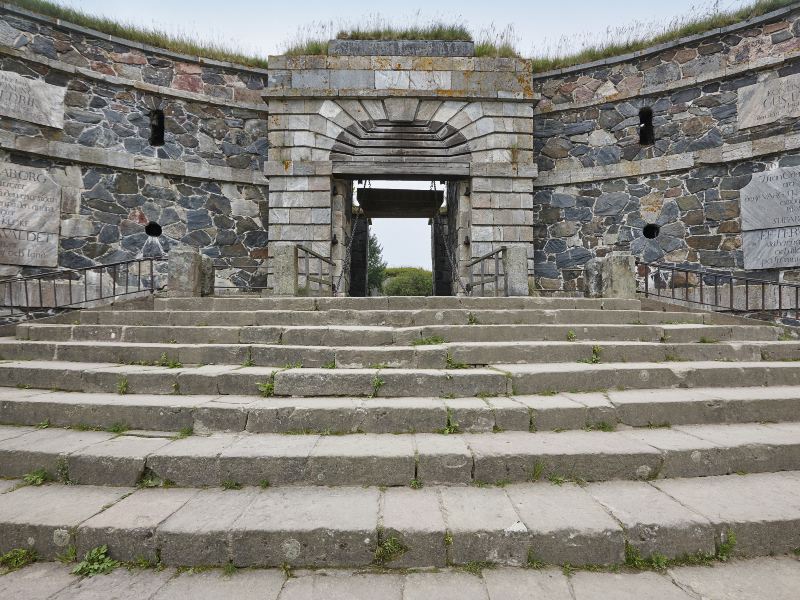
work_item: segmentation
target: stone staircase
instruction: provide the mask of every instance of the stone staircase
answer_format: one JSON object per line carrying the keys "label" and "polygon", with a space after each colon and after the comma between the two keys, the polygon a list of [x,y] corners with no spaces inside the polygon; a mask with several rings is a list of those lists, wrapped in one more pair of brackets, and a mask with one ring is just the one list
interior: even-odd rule
{"label": "stone staircase", "polygon": [[[735,537],[735,553],[753,556],[785,553],[800,548],[800,361],[800,342],[779,328],[713,314],[642,309],[639,300],[552,298],[220,298],[156,298],[153,305],[82,311],[56,322],[19,324],[16,339],[0,337],[0,478],[0,553],[24,546],[51,560],[74,545],[78,553],[106,543],[113,558],[183,565],[334,567],[438,567],[471,563],[587,565],[623,563],[626,558],[727,553]],[[51,481],[40,486],[20,484],[30,473]]]}

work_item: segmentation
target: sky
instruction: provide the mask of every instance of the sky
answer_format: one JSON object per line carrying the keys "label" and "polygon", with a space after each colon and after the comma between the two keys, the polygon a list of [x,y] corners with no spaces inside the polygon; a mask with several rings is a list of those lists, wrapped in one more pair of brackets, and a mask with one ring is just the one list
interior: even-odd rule
{"label": "sky", "polygon": [[[355,24],[371,23],[377,19],[401,25],[441,20],[466,23],[479,39],[483,37],[494,39],[510,26],[513,30],[511,36],[524,56],[557,54],[574,50],[582,44],[613,38],[617,40],[648,33],[686,16],[703,14],[715,6],[725,10],[747,4],[747,0],[673,0],[669,2],[655,2],[651,0],[532,0],[522,1],[500,0],[485,1],[457,0],[386,2],[371,0],[304,0],[300,2],[269,2],[253,0],[62,0],[63,4],[117,20],[229,45],[246,52],[264,56],[279,54],[289,45],[306,37],[332,37],[340,28]],[[393,219],[375,221],[372,226],[384,248],[384,257],[391,266],[419,266],[430,268],[430,230],[425,221]]]}

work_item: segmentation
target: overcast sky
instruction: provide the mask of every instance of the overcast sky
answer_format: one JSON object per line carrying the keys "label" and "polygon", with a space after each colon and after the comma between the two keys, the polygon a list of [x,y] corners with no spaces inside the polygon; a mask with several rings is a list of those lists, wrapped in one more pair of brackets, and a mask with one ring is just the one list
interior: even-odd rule
{"label": "overcast sky", "polygon": [[[480,37],[512,27],[517,47],[526,56],[557,53],[592,40],[602,41],[611,35],[619,39],[652,31],[686,15],[704,13],[717,4],[723,10],[747,4],[746,0],[673,0],[669,2],[655,2],[651,0],[529,0],[525,1],[495,0],[490,1],[442,0],[435,2],[377,2],[373,0],[315,0],[268,2],[261,0],[66,0],[62,3],[93,13],[144,26],[156,27],[171,33],[181,33],[234,46],[246,52],[262,55],[279,54],[292,42],[304,36],[337,31],[341,27],[380,18],[398,24],[429,21],[433,19],[464,22]],[[388,264],[430,267],[430,231],[424,220],[376,220],[373,230],[378,233]]]}

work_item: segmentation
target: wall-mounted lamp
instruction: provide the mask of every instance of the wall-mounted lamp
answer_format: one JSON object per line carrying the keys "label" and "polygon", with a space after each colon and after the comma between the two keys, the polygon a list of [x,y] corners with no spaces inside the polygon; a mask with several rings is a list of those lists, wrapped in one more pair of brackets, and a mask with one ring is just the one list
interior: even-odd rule
{"label": "wall-mounted lamp", "polygon": [[463,243],[465,246],[469,246],[471,245],[471,241],[469,236],[465,236]]}
{"label": "wall-mounted lamp", "polygon": [[338,245],[339,242],[336,234],[334,234],[331,242],[333,246]]}

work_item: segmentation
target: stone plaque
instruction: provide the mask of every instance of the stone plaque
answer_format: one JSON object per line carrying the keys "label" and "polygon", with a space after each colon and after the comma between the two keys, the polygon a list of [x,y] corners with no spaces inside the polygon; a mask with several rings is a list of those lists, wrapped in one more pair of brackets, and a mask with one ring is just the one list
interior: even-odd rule
{"label": "stone plaque", "polygon": [[754,231],[746,231],[742,233],[745,269],[782,269],[800,266],[800,227],[783,227],[785,228],[766,229]]}
{"label": "stone plaque", "polygon": [[0,71],[0,114],[8,117],[61,129],[64,122],[64,101],[66,88],[45,83],[41,81],[27,78],[12,72]]}
{"label": "stone plaque", "polygon": [[753,127],[774,122],[783,118],[800,116],[800,74],[796,74],[785,77],[769,80],[739,89],[737,106],[738,110],[738,124],[740,129]]}
{"label": "stone plaque", "polygon": [[784,167],[765,172],[754,174],[750,183],[741,190],[740,200],[742,224],[742,230],[769,229],[783,227],[800,226],[800,167]]}
{"label": "stone plaque", "polygon": [[55,267],[58,263],[58,246],[60,219],[61,188],[50,176],[47,170],[20,166],[8,163],[0,163],[0,264]]}

